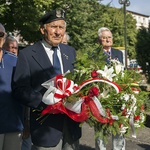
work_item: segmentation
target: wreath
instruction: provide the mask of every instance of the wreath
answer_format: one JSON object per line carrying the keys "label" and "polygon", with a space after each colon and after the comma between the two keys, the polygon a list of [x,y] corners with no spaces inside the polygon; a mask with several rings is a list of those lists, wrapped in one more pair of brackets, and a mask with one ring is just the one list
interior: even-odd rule
{"label": "wreath", "polygon": [[115,60],[110,60],[111,64],[106,64],[104,60],[106,56],[102,52],[97,49],[97,50],[88,53],[83,55],[74,63],[75,67],[74,71],[72,72],[69,71],[62,75],[59,75],[52,79],[42,84],[47,90],[44,95],[42,101],[48,106],[42,111],[41,118],[48,114],[52,114],[63,113],[75,121],[83,123],[83,122],[87,122],[91,126],[95,128],[95,135],[102,137],[105,141],[110,134],[116,135],[118,133],[127,134],[131,132],[132,137],[136,137],[136,128],[144,126],[145,116],[144,105],[147,98],[147,92],[141,90],[140,86],[140,82],[141,76],[137,70],[125,70],[123,65],[119,61]]}

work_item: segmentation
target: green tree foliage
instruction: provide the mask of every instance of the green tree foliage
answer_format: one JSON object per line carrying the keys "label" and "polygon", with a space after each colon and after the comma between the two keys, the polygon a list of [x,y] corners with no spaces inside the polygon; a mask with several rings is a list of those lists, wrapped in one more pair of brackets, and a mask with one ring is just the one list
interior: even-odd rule
{"label": "green tree foliage", "polygon": [[[5,26],[7,31],[11,32],[15,31],[19,31],[19,33],[23,38],[23,40],[27,41],[29,44],[36,41],[40,38],[39,25],[38,21],[41,16],[46,12],[52,9],[59,8],[64,9],[67,13],[66,18],[67,16],[67,31],[71,38],[70,44],[74,46],[81,54],[90,50],[91,51],[97,47],[98,47],[97,38],[97,32],[99,28],[104,26],[110,28],[113,34],[114,46],[119,47],[124,45],[124,23],[123,18],[124,18],[122,9],[118,9],[109,7],[109,5],[105,6],[100,4],[97,0],[58,0],[60,1],[50,0],[46,1],[40,0],[13,0],[12,3],[6,4],[3,0],[3,4],[9,8],[3,11],[5,15],[1,17],[1,21]],[[130,14],[127,14],[127,37],[128,41],[127,44],[130,56],[134,55],[135,50],[136,28],[135,21]]]}
{"label": "green tree foliage", "polygon": [[98,4],[97,1],[93,0],[94,1],[89,0],[85,0],[81,1],[75,0],[77,2],[73,2],[70,8],[69,10],[68,8],[68,17],[67,22],[68,26],[67,29],[72,39],[72,43],[71,44],[75,46],[76,49],[82,51],[80,52],[85,52],[89,50],[93,50],[94,47],[97,47],[96,42],[97,44],[97,31],[99,27],[101,24],[102,16],[101,14],[106,10],[105,7]]}
{"label": "green tree foliage", "polygon": [[[0,18],[2,18],[5,14],[5,13],[9,8],[7,4],[6,5],[6,0],[1,0],[0,3]],[[1,22],[1,21],[0,20],[0,22]]]}
{"label": "green tree foliage", "polygon": [[8,11],[5,11],[5,15],[1,18],[1,20],[5,26],[8,32],[19,31],[19,33],[23,38],[23,40],[27,41],[30,43],[34,42],[41,37],[38,31],[39,26],[38,22],[40,17],[44,14],[44,12],[50,9],[52,9],[51,5],[54,0],[42,1],[44,0],[13,0],[11,3],[7,4],[5,4],[6,1],[2,3],[6,6],[10,8],[6,10]]}
{"label": "green tree foliage", "polygon": [[[128,11],[126,14],[126,31],[127,53],[130,59],[133,58],[135,58],[136,52],[135,53],[136,39],[137,32],[136,25],[136,21]],[[112,31],[114,34],[113,33],[114,39],[114,44],[117,48],[117,46],[121,46],[124,47],[125,45],[124,35],[125,25],[124,18],[123,9],[119,9],[117,12],[115,9],[114,14],[115,14],[114,16],[115,22],[113,22],[112,27]]]}
{"label": "green tree foliage", "polygon": [[126,21],[127,31],[127,47],[128,55],[131,60],[132,57],[132,59],[136,57],[136,53],[135,49],[137,40],[136,38],[137,34],[136,24],[136,20],[134,19],[133,18],[131,14],[129,13],[127,13]]}
{"label": "green tree foliage", "polygon": [[147,76],[149,84],[150,82],[150,43],[149,45],[150,41],[150,28],[147,30],[146,28],[142,28],[138,30],[137,39],[137,43],[136,47],[137,57],[136,55],[139,65],[141,65],[143,71]]}
{"label": "green tree foliage", "polygon": [[[78,50],[82,53],[87,51],[89,50],[93,50],[96,46],[97,48],[97,32],[100,27],[105,27],[103,26],[110,28],[113,34],[114,46],[117,47],[123,47],[124,45],[124,19],[123,10],[109,7],[109,5],[105,6],[98,3],[97,0],[74,0],[72,1],[67,1],[65,2],[67,10],[67,25],[68,23],[67,30],[68,31],[71,38],[71,45],[72,45]],[[128,53],[131,58],[135,55],[136,32],[136,22],[131,15],[132,14],[127,14],[126,20],[127,22],[127,39]]]}

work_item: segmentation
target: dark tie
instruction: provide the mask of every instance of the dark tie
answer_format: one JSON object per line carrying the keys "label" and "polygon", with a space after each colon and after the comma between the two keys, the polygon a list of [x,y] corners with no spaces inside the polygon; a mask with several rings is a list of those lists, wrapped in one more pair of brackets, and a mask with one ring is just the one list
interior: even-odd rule
{"label": "dark tie", "polygon": [[54,50],[53,57],[53,66],[55,74],[56,75],[61,74],[61,67],[60,62],[58,57],[57,52],[58,47],[52,47],[53,52]]}
{"label": "dark tie", "polygon": [[107,56],[108,55],[107,59],[110,61],[111,57],[111,55],[110,51],[106,51]]}

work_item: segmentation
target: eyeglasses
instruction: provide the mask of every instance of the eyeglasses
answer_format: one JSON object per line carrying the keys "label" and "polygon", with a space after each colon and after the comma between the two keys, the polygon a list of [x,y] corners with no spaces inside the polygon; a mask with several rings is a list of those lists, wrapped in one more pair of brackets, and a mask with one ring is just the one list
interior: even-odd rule
{"label": "eyeglasses", "polygon": [[16,49],[17,51],[18,47],[10,46],[9,46],[10,49]]}
{"label": "eyeglasses", "polygon": [[0,37],[4,37],[5,33],[4,32],[0,32]]}
{"label": "eyeglasses", "polygon": [[108,37],[105,36],[100,38],[104,40],[105,39],[112,39],[112,36],[106,36]]}

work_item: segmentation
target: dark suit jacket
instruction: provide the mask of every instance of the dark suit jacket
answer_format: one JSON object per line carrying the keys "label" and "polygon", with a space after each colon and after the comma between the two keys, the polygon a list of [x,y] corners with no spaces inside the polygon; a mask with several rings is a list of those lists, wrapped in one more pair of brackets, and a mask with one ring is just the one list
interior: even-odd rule
{"label": "dark suit jacket", "polygon": [[118,62],[119,60],[122,64],[123,62],[123,55],[122,51],[114,49],[115,48],[111,48],[111,55],[112,59],[118,59]]}
{"label": "dark suit jacket", "polygon": [[[18,99],[21,103],[27,106],[31,107],[31,117],[30,115],[31,133],[32,141],[35,145],[39,146],[46,147],[56,146],[62,137],[63,135],[63,130],[64,120],[68,125],[68,129],[72,136],[72,140],[74,141],[80,138],[81,136],[81,128],[79,127],[79,123],[77,123],[72,120],[65,115],[63,114],[50,114],[46,120],[42,123],[40,123],[41,119],[38,120],[39,116],[45,105],[42,101],[42,97],[46,89],[41,86],[42,83],[54,77],[54,72],[53,67],[40,41],[32,45],[27,47],[19,52],[18,60],[13,80],[12,84],[13,92],[14,97]],[[69,70],[73,71],[73,63],[75,60],[76,55],[75,50],[73,47],[64,44],[60,44],[61,53],[64,70],[64,72],[65,72]]]}
{"label": "dark suit jacket", "polygon": [[[111,59],[116,59],[120,62],[123,63],[123,55],[122,51],[114,49],[115,48],[111,48]],[[108,63],[109,63],[108,59],[106,57],[105,61]]]}

